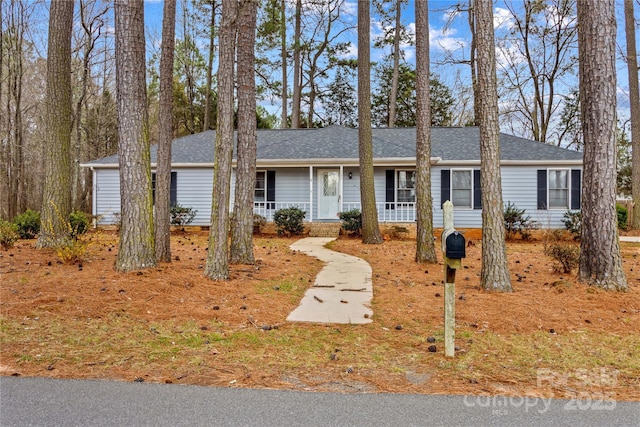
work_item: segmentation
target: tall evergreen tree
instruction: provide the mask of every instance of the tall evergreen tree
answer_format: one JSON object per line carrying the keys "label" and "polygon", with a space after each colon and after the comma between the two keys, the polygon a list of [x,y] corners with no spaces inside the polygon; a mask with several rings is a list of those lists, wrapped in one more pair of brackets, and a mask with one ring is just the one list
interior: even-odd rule
{"label": "tall evergreen tree", "polygon": [[632,216],[629,222],[632,229],[640,229],[640,94],[638,74],[639,69],[637,57],[636,44],[635,40],[636,38],[633,0],[624,0],[625,31],[627,46],[627,63],[631,117],[631,125],[632,157],[631,166],[632,198],[635,205]]}
{"label": "tall evergreen tree", "polygon": [[171,148],[174,135],[173,118],[173,72],[175,33],[176,0],[165,0],[163,15],[160,72],[159,107],[159,129],[157,153],[155,204],[155,240],[156,260],[160,262],[171,262],[170,237],[170,205],[171,169],[172,157]]}
{"label": "tall evergreen tree", "polygon": [[475,102],[479,104],[481,178],[482,198],[482,259],[481,282],[483,288],[490,291],[512,292],[506,253],[505,232],[503,217],[503,207],[500,162],[500,129],[498,119],[498,103],[493,18],[493,0],[476,0],[475,5],[475,14],[477,45],[478,93]]}
{"label": "tall evergreen tree", "polygon": [[237,74],[238,108],[237,121],[238,125],[237,138],[237,157],[236,180],[233,221],[231,225],[231,245],[230,262],[236,264],[251,264],[255,263],[253,249],[253,211],[256,173],[257,140],[256,127],[256,98],[255,75],[255,45],[257,10],[257,0],[241,0],[239,8],[238,20],[237,55],[238,67]]}
{"label": "tall evergreen tree", "polygon": [[121,220],[119,250],[116,262],[116,270],[124,272],[156,266],[154,237],[152,188],[150,160],[150,145],[146,89],[145,64],[144,1],[140,0],[115,0],[116,72],[118,121],[120,186],[121,202]]}
{"label": "tall evergreen tree", "polygon": [[431,190],[431,167],[430,163],[431,153],[431,120],[430,93],[429,38],[428,1],[415,3],[416,37],[416,170],[416,211],[417,218],[416,261],[435,263],[437,260],[433,238],[433,214]]}
{"label": "tall evergreen tree", "polygon": [[578,276],[580,280],[594,286],[609,290],[627,290],[628,286],[622,264],[617,227],[616,196],[616,68],[615,60],[616,38],[615,0],[579,0],[578,5],[578,36],[580,87],[580,97],[584,144],[584,163],[583,170],[581,256]]}
{"label": "tall evergreen tree", "polygon": [[376,203],[374,181],[373,154],[372,142],[370,86],[370,6],[368,1],[358,1],[358,93],[359,153],[360,187],[362,212],[362,242],[369,244],[379,244],[383,242],[379,227]]}
{"label": "tall evergreen tree", "polygon": [[213,280],[227,280],[229,276],[229,214],[231,171],[234,133],[234,67],[236,47],[236,38],[237,0],[222,0],[222,20],[219,34],[220,46],[218,76],[217,132],[216,131],[211,221],[208,249],[204,275]]}
{"label": "tall evergreen tree", "polygon": [[72,123],[71,60],[71,43],[73,23],[74,3],[66,0],[51,0],[48,40],[47,78],[46,100],[47,114],[45,164],[45,179],[41,221],[42,225],[37,243],[38,248],[55,247],[69,237],[68,217],[71,211],[71,178],[70,151]]}

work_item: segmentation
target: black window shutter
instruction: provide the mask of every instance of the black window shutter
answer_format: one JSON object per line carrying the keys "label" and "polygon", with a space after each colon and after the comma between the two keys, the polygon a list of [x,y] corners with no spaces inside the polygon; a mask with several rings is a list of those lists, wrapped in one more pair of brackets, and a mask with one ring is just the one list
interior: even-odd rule
{"label": "black window shutter", "polygon": [[581,210],[581,170],[577,169],[573,169],[571,172],[571,202],[570,206],[572,210]]}
{"label": "black window shutter", "polygon": [[450,170],[444,168],[441,172],[441,208],[445,202],[450,199]]}
{"label": "black window shutter", "polygon": [[176,206],[177,204],[177,172],[171,172],[170,183],[170,206]]}
{"label": "black window shutter", "polygon": [[[276,172],[272,170],[266,172],[266,176],[267,186],[266,198],[267,202],[276,202]],[[267,209],[275,209],[275,203],[267,203]]]}
{"label": "black window shutter", "polygon": [[537,170],[537,208],[541,210],[547,210],[547,170]]}
{"label": "black window shutter", "polygon": [[154,206],[155,204],[155,199],[156,181],[156,173],[154,172],[152,172],[152,199]]}
{"label": "black window shutter", "polygon": [[473,172],[474,200],[474,204],[473,208],[477,210],[482,208],[482,195],[480,175],[481,170],[474,170]]}
{"label": "black window shutter", "polygon": [[386,197],[385,201],[387,202],[385,209],[395,209],[395,170],[386,170]]}

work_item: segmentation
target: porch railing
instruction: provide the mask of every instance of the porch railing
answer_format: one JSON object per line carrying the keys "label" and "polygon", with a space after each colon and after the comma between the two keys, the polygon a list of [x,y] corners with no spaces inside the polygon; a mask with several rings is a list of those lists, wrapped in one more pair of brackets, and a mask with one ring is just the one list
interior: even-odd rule
{"label": "porch railing", "polygon": [[[379,222],[414,222],[416,219],[416,214],[415,203],[397,202],[379,202],[376,204]],[[254,213],[263,216],[268,221],[273,221],[273,215],[280,209],[295,207],[299,208],[306,213],[305,222],[322,222],[323,220],[314,219],[310,217],[310,206],[309,202],[256,202],[254,205]],[[361,209],[361,202],[342,203],[342,211],[346,211],[354,209]]]}
{"label": "porch railing", "polygon": [[286,202],[254,202],[254,213],[262,216],[268,221],[273,221],[273,217],[276,211],[283,209],[295,207],[305,212],[305,223],[311,220],[309,213],[309,202],[294,202],[290,203]]}

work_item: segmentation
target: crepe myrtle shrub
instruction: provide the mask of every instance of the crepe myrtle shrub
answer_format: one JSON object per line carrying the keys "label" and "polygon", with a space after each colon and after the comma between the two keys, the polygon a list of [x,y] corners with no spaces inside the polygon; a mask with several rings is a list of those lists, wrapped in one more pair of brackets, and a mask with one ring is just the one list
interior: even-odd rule
{"label": "crepe myrtle shrub", "polygon": [[556,272],[568,274],[579,265],[580,255],[580,248],[574,244],[561,244],[557,243],[552,245],[546,250],[547,254],[557,262],[553,267]]}
{"label": "crepe myrtle shrub", "polygon": [[191,223],[198,211],[190,207],[187,207],[177,204],[170,207],[170,224],[175,226],[182,227],[187,225]]}
{"label": "crepe myrtle shrub", "polygon": [[525,215],[526,209],[518,209],[514,204],[509,201],[505,207],[503,214],[507,240],[508,239],[512,239],[519,233],[523,241],[531,239],[531,231],[538,229],[537,221],[531,219],[530,215]]}
{"label": "crepe myrtle shrub", "polygon": [[26,210],[26,211],[18,215],[14,218],[12,222],[17,226],[17,231],[21,239],[32,239],[36,237],[40,230],[41,221],[40,218],[40,213],[29,209]]}
{"label": "crepe myrtle shrub", "polygon": [[289,235],[300,235],[304,231],[303,220],[305,217],[305,212],[296,207],[278,209],[274,214],[274,222],[276,226],[276,231],[279,236],[285,233]]}
{"label": "crepe myrtle shrub", "polygon": [[356,235],[360,234],[362,227],[362,215],[360,210],[356,208],[350,210],[338,213],[339,218],[342,222],[342,229],[346,231]]}
{"label": "crepe myrtle shrub", "polygon": [[14,244],[20,237],[17,225],[13,222],[5,221],[0,220],[0,246],[3,250],[7,250],[11,248]]}

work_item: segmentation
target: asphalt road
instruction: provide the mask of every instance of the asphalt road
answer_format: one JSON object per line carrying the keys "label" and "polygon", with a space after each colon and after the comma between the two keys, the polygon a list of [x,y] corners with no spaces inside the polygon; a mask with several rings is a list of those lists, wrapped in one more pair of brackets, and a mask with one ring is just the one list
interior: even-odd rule
{"label": "asphalt road", "polygon": [[479,397],[388,394],[347,394],[225,388],[103,381],[62,380],[38,378],[0,377],[0,426],[9,426],[369,426],[437,426],[441,425],[490,426],[636,426],[640,425],[640,402],[616,402],[610,399],[556,400],[533,398]]}

